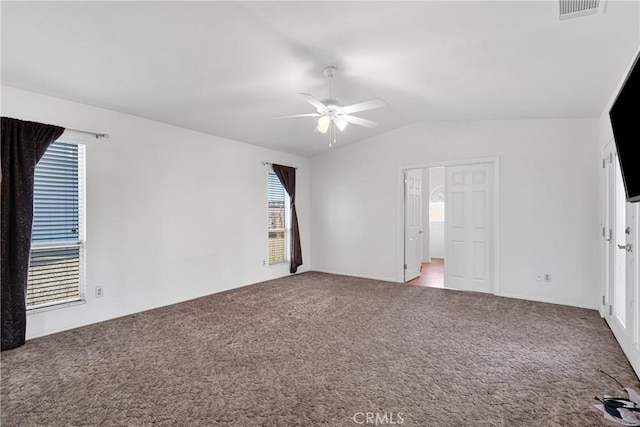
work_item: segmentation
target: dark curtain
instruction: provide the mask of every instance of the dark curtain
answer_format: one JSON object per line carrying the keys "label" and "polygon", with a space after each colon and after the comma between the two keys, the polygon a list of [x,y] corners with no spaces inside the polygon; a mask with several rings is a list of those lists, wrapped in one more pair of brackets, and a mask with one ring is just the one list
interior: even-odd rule
{"label": "dark curtain", "polygon": [[296,209],[295,204],[296,182],[296,169],[291,167],[274,164],[272,166],[275,173],[289,195],[291,203],[291,236],[290,240],[291,254],[290,273],[296,273],[298,266],[303,264],[299,229]]}
{"label": "dark curtain", "polygon": [[1,350],[7,350],[20,346],[25,343],[26,320],[26,296],[33,216],[34,173],[36,165],[50,144],[60,137],[65,128],[38,123],[2,117],[0,130],[1,146],[1,170],[2,174],[1,191],[1,344]]}

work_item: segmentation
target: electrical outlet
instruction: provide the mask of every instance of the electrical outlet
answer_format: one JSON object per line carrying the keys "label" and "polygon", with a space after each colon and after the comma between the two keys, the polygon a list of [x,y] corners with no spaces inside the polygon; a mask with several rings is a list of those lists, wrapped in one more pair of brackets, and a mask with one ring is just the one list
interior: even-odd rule
{"label": "electrical outlet", "polygon": [[96,286],[95,289],[95,296],[96,298],[100,298],[104,296],[104,290],[103,286]]}
{"label": "electrical outlet", "polygon": [[551,274],[549,273],[544,273],[544,281],[547,282],[551,282]]}
{"label": "electrical outlet", "polygon": [[262,265],[265,266],[266,266],[266,260],[263,259],[262,261]]}
{"label": "electrical outlet", "polygon": [[536,281],[540,282],[541,280],[542,282],[542,274],[537,274],[536,277]]}

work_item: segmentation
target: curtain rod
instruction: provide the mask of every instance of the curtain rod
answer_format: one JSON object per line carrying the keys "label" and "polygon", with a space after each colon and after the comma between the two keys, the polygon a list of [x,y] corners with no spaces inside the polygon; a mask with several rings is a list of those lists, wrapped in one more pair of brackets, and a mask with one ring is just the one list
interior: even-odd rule
{"label": "curtain rod", "polygon": [[102,138],[107,139],[111,136],[107,133],[99,133],[81,130],[77,129],[69,128],[65,128],[65,130],[91,135],[94,135],[96,139],[100,139]]}
{"label": "curtain rod", "polygon": [[[273,163],[264,161],[260,162],[264,165],[273,165]],[[296,169],[298,168],[294,167],[292,168]],[[291,167],[290,165],[289,167]]]}

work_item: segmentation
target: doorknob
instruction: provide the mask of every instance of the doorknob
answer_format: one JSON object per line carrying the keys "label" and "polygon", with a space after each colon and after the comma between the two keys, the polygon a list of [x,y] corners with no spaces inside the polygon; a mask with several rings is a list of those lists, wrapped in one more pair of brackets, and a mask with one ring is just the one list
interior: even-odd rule
{"label": "doorknob", "polygon": [[619,244],[617,245],[619,249],[626,250],[628,252],[632,252],[632,244],[630,243],[625,244],[627,245],[621,245]]}

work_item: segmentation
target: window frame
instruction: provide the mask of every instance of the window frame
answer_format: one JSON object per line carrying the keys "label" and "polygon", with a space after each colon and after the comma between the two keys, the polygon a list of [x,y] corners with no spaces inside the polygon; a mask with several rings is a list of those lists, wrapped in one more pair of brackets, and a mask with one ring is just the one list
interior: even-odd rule
{"label": "window frame", "polygon": [[[32,252],[66,248],[78,248],[79,258],[79,283],[78,287],[79,295],[77,298],[61,301],[29,306],[26,307],[27,314],[31,314],[59,309],[84,304],[86,303],[86,191],[86,147],[84,143],[66,139],[62,137],[54,142],[76,145],[78,149],[78,238],[75,240],[44,242],[31,242],[30,257]],[[34,207],[35,205],[35,194],[34,196]]]}
{"label": "window frame", "polygon": [[[280,265],[289,263],[291,259],[290,252],[291,215],[290,202],[290,196],[271,167],[267,170],[267,258],[267,265],[270,267],[275,267]],[[285,229],[271,229],[269,219],[269,178],[271,174],[273,174],[282,187],[284,195],[284,205]],[[285,244],[284,247],[284,257],[283,261],[271,263],[269,253],[269,233],[277,233],[283,231]]]}

